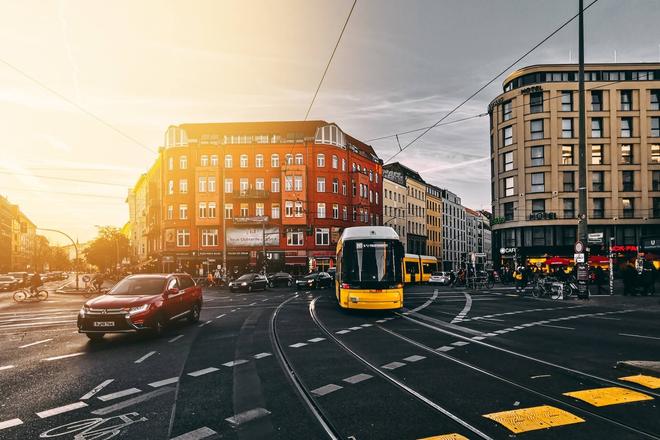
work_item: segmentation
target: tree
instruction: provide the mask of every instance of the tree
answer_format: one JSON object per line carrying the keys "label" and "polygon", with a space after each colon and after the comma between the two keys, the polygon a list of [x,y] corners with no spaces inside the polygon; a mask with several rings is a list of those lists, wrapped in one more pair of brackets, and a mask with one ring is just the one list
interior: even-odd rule
{"label": "tree", "polygon": [[85,258],[88,263],[97,267],[100,271],[117,270],[120,266],[123,259],[129,255],[129,241],[127,237],[121,233],[119,228],[108,226],[98,227],[98,235],[84,252]]}
{"label": "tree", "polygon": [[72,266],[68,251],[62,247],[51,247],[50,257],[48,261],[50,266],[50,270],[68,270]]}

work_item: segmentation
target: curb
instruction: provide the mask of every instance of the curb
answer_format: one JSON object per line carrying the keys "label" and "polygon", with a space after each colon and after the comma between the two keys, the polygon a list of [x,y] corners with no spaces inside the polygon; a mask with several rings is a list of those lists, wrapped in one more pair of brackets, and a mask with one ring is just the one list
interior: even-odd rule
{"label": "curb", "polygon": [[618,361],[615,366],[616,369],[624,370],[632,372],[650,374],[660,374],[660,361]]}

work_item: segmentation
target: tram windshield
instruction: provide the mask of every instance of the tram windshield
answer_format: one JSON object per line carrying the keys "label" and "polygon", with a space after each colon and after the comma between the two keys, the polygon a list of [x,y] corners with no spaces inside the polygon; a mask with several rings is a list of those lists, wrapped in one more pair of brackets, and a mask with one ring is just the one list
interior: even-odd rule
{"label": "tram windshield", "polygon": [[350,284],[373,285],[388,285],[400,283],[402,278],[401,269],[401,262],[403,255],[403,250],[398,241],[349,241],[344,244],[343,254],[342,281]]}

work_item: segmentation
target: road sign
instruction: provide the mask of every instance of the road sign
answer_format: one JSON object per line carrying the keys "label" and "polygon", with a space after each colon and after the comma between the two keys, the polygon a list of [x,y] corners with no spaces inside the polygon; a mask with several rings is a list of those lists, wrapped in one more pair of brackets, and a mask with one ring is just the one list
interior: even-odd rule
{"label": "road sign", "polygon": [[475,256],[480,258],[484,258],[486,257],[486,253],[475,253]]}
{"label": "road sign", "polygon": [[584,245],[581,241],[577,241],[574,246],[574,249],[575,253],[583,253],[585,248]]}
{"label": "road sign", "polygon": [[585,261],[585,254],[583,253],[575,253],[574,255],[574,259],[575,263],[584,263]]}
{"label": "road sign", "polygon": [[597,244],[602,244],[603,242],[603,235],[602,231],[597,233],[589,233],[588,236],[588,243]]}

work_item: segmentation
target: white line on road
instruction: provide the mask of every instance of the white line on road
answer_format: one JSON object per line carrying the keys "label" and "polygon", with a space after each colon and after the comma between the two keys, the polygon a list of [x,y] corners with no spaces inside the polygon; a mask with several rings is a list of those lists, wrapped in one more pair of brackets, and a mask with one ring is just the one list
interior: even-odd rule
{"label": "white line on road", "polygon": [[207,321],[206,321],[198,325],[198,327],[202,327],[211,323],[213,321],[209,320]]}
{"label": "white line on road", "polygon": [[606,320],[622,320],[619,318],[606,317],[600,316],[591,316],[591,318],[601,319]]}
{"label": "white line on road", "polygon": [[16,367],[13,365],[6,365],[4,366],[0,366],[0,371],[9,369],[14,368]]}
{"label": "white line on road", "polygon": [[137,364],[141,363],[148,358],[156,353],[156,351],[152,351],[148,353],[133,362]]}
{"label": "white line on road", "polygon": [[25,348],[36,345],[51,341],[54,340],[51,338],[49,339],[47,339],[38,341],[24,345],[17,347],[20,349]]}
{"label": "white line on road", "polygon": [[168,342],[171,343],[176,341],[184,336],[182,333],[181,335],[179,335],[169,340]]}
{"label": "white line on road", "polygon": [[570,327],[562,326],[547,324],[539,324],[540,326],[545,327],[562,329],[567,330],[575,330],[575,328]]}
{"label": "white line on road", "polygon": [[114,379],[108,379],[103,382],[97,386],[89,392],[81,397],[80,400],[86,400],[92,397],[96,394],[101,390],[114,381]]}
{"label": "white line on road", "polygon": [[56,356],[43,359],[45,361],[53,361],[67,358],[79,356],[86,354],[83,352],[77,352],[79,353],[75,353],[64,355]]}
{"label": "white line on road", "polygon": [[156,388],[167,385],[175,383],[177,383],[179,379],[178,377],[174,377],[166,379],[150,383],[148,385],[154,388]]}
{"label": "white line on road", "polygon": [[642,338],[649,339],[660,340],[660,337],[658,337],[639,335],[633,334],[619,333],[619,335],[624,336]]}
{"label": "white line on road", "polygon": [[101,396],[97,398],[102,401],[107,401],[112,400],[141,392],[141,390],[137,388],[130,388],[124,390],[109,394]]}
{"label": "white line on road", "polygon": [[18,418],[13,418],[15,419],[12,419],[0,422],[0,430],[16,426],[23,424],[22,420]]}
{"label": "white line on road", "polygon": [[466,292],[464,292],[466,302],[464,307],[462,311],[450,322],[453,323],[461,322],[469,312],[471,308],[472,304],[472,299],[471,295]]}
{"label": "white line on road", "polygon": [[189,376],[196,377],[210,373],[220,370],[219,369],[214,367],[210,367],[208,368],[207,368],[189,373],[188,374]]}
{"label": "white line on road", "polygon": [[228,367],[232,367],[240,365],[249,362],[246,360],[242,359],[239,359],[232,361],[222,364],[224,366]]}
{"label": "white line on road", "polygon": [[193,431],[180,435],[171,439],[172,440],[199,440],[207,438],[215,435],[218,433],[207,427],[203,427]]}
{"label": "white line on road", "polygon": [[71,411],[88,406],[86,402],[77,402],[75,403],[59,407],[44,411],[36,413],[36,415],[43,419],[49,417]]}
{"label": "white line on road", "polygon": [[216,315],[216,319],[222,318],[222,317],[226,316],[226,314],[222,314],[217,316]]}

